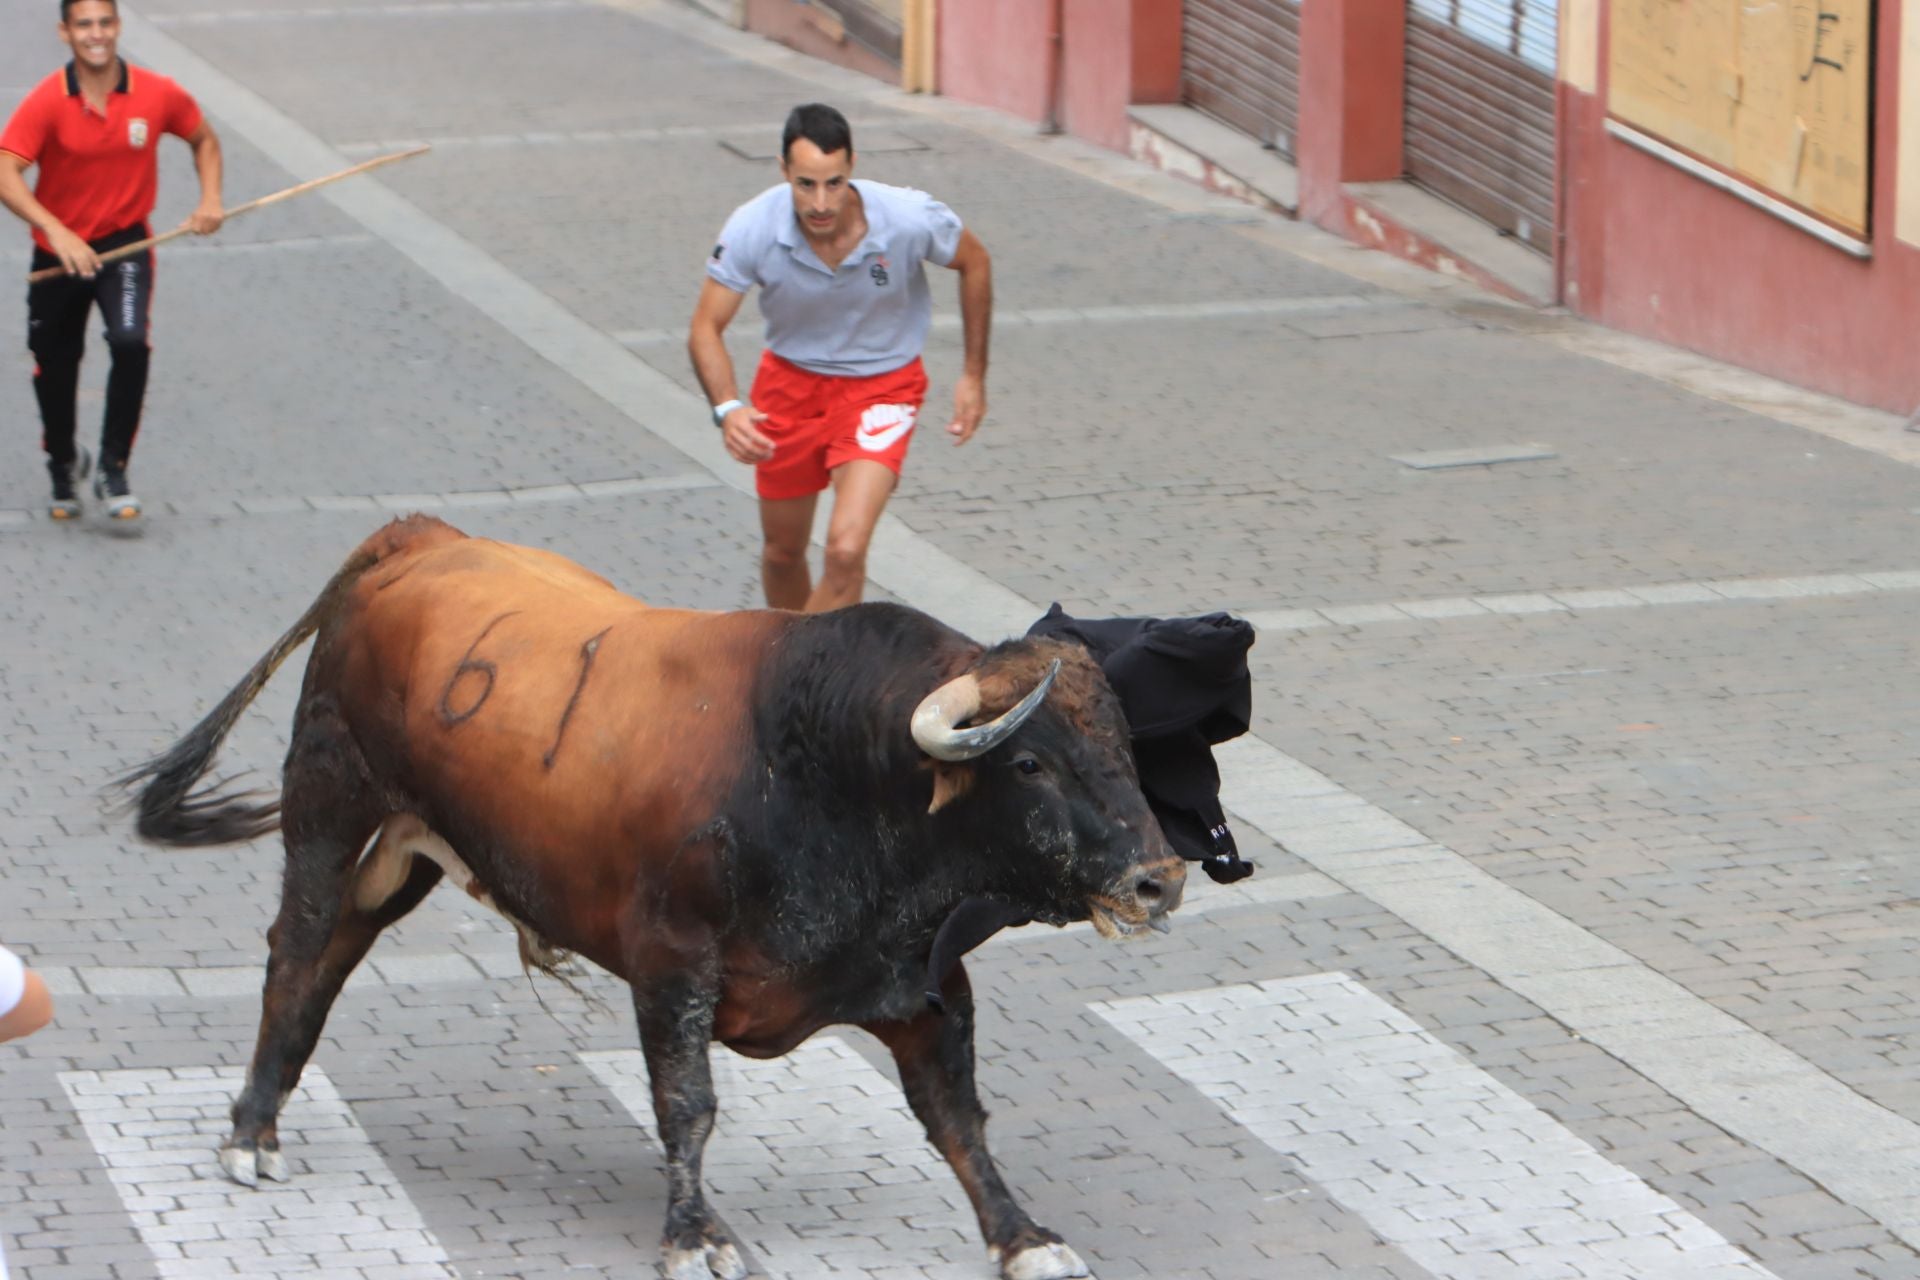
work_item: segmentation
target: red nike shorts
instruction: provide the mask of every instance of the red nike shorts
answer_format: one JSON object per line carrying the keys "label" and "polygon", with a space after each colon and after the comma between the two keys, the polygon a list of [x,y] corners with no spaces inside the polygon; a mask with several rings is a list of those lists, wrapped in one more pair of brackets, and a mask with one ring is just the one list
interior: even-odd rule
{"label": "red nike shorts", "polygon": [[828,487],[832,470],[856,459],[879,462],[899,475],[929,383],[920,358],[894,371],[862,378],[814,374],[769,352],[764,353],[751,390],[752,407],[767,415],[759,429],[775,443],[774,456],[756,467],[756,489],[762,499],[779,500],[810,496]]}

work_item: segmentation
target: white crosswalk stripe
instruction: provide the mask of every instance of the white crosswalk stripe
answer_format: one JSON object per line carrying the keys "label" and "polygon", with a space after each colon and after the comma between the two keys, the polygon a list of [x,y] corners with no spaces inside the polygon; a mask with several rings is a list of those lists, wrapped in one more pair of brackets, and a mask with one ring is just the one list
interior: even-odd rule
{"label": "white crosswalk stripe", "polygon": [[310,1066],[284,1113],[280,1131],[295,1174],[293,1183],[245,1189],[224,1179],[215,1151],[230,1129],[228,1112],[242,1073],[208,1068],[63,1072],[59,1077],[162,1280],[192,1280],[235,1275],[294,1277],[339,1276],[344,1265],[401,1267],[420,1280],[458,1275],[404,1189],[322,1069]]}
{"label": "white crosswalk stripe", "polygon": [[1298,1161],[1306,1175],[1440,1280],[1529,1280],[1548,1275],[1576,1275],[1585,1280],[1772,1280],[1766,1270],[1702,1222],[1430,1034],[1407,1015],[1345,974],[1329,974],[1094,1004],[1098,1013],[1281,1154]]}
{"label": "white crosswalk stripe", "polygon": [[[1674,1202],[1605,1156],[1346,975],[1337,973],[1094,1004],[1093,1010],[1253,1133],[1438,1280],[1524,1280],[1565,1271],[1588,1280],[1774,1280],[1773,1275]],[[292,1184],[248,1190],[227,1183],[215,1162],[240,1072],[216,1068],[62,1072],[60,1079],[162,1280],[245,1274],[329,1276],[344,1266],[389,1266],[424,1279],[459,1274],[400,1183],[322,1069],[310,1066],[281,1124],[295,1174]],[[832,1033],[773,1061],[750,1061],[716,1048],[712,1060],[721,1111],[705,1160],[714,1204],[769,1280],[804,1280],[881,1268],[941,1280],[977,1280],[986,1266],[966,1196],[911,1114],[895,1081]],[[576,1055],[651,1140],[654,1130],[645,1061],[638,1049]]]}
{"label": "white crosswalk stripe", "polygon": [[[818,1036],[782,1059],[754,1062],[716,1048],[711,1058],[720,1110],[706,1153],[706,1174],[713,1204],[773,1280],[806,1280],[885,1266],[936,1280],[979,1280],[987,1269],[973,1214],[957,1181],[912,1116],[895,1081],[873,1067],[838,1036]],[[585,1053],[579,1056],[650,1136],[654,1133],[651,1096],[642,1054],[638,1050]],[[965,1240],[981,1252],[963,1262],[945,1261],[935,1247]],[[900,1223],[910,1214],[913,1229],[903,1233]]]}

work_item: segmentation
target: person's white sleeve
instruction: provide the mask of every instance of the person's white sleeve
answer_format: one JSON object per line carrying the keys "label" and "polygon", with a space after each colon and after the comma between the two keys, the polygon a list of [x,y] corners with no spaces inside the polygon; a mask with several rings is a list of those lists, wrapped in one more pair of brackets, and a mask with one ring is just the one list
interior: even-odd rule
{"label": "person's white sleeve", "polygon": [[25,966],[17,955],[0,945],[0,1017],[4,1017],[17,1007],[25,993]]}
{"label": "person's white sleeve", "polygon": [[960,218],[944,203],[927,196],[921,216],[928,239],[927,259],[941,266],[948,266],[956,253],[963,228]]}
{"label": "person's white sleeve", "polygon": [[736,210],[726,223],[708,259],[706,269],[708,277],[737,293],[747,293],[758,281],[758,260],[764,246],[758,242],[763,238],[749,215],[750,205]]}

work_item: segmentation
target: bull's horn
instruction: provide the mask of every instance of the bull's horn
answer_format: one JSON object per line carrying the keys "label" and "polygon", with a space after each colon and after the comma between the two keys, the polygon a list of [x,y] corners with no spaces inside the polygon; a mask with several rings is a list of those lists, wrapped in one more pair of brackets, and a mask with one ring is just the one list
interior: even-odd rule
{"label": "bull's horn", "polygon": [[1039,707],[1060,669],[1060,660],[1056,658],[1036,687],[1013,708],[986,724],[960,729],[954,726],[978,712],[982,697],[978,677],[969,672],[937,688],[918,705],[911,719],[911,734],[920,748],[935,759],[954,762],[976,758],[1008,739]]}

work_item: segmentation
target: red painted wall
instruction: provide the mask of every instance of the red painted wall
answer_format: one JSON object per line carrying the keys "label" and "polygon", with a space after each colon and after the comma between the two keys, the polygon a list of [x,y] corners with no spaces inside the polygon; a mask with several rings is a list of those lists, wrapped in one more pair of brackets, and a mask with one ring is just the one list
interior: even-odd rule
{"label": "red painted wall", "polygon": [[1132,0],[1133,47],[1133,103],[1177,103],[1182,99],[1182,0]]}
{"label": "red painted wall", "polygon": [[1342,120],[1340,160],[1341,179],[1350,183],[1396,179],[1403,171],[1406,5],[1402,0],[1347,0],[1341,7],[1347,64],[1340,107]]}
{"label": "red painted wall", "polygon": [[940,94],[1001,110],[1037,123],[1045,119],[1051,55],[1048,36],[1052,0],[947,0],[937,5],[936,81]]}
{"label": "red painted wall", "polygon": [[[1063,27],[1058,90],[1058,125],[1069,133],[1121,151],[1129,146],[1128,105],[1135,103],[1179,101],[1181,0],[1058,0]],[[1054,72],[1050,32],[1056,0],[946,0],[938,6],[938,83],[941,94],[1000,109],[1040,124],[1046,118]]]}
{"label": "red painted wall", "polygon": [[1067,132],[1117,150],[1127,151],[1131,141],[1126,108],[1133,103],[1178,102],[1181,90],[1181,8],[1179,0],[1062,0],[1065,37],[1062,58],[1061,125]]}
{"label": "red painted wall", "polygon": [[1133,78],[1132,24],[1123,0],[1061,0],[1065,20],[1064,31],[1061,127],[1067,132],[1113,149],[1127,149],[1129,136],[1125,115]]}
{"label": "red painted wall", "polygon": [[1403,170],[1405,0],[1342,0],[1338,3],[1307,3],[1302,7],[1300,31],[1300,95],[1295,157],[1299,178],[1299,218],[1342,230],[1349,211],[1343,183],[1393,179]]}
{"label": "red painted wall", "polygon": [[1878,5],[1869,236],[1875,256],[1865,262],[1604,133],[1605,47],[1603,32],[1599,97],[1561,87],[1566,118],[1563,205],[1563,293],[1570,308],[1599,321],[1869,405],[1907,414],[1920,404],[1920,251],[1893,238],[1899,5]]}

